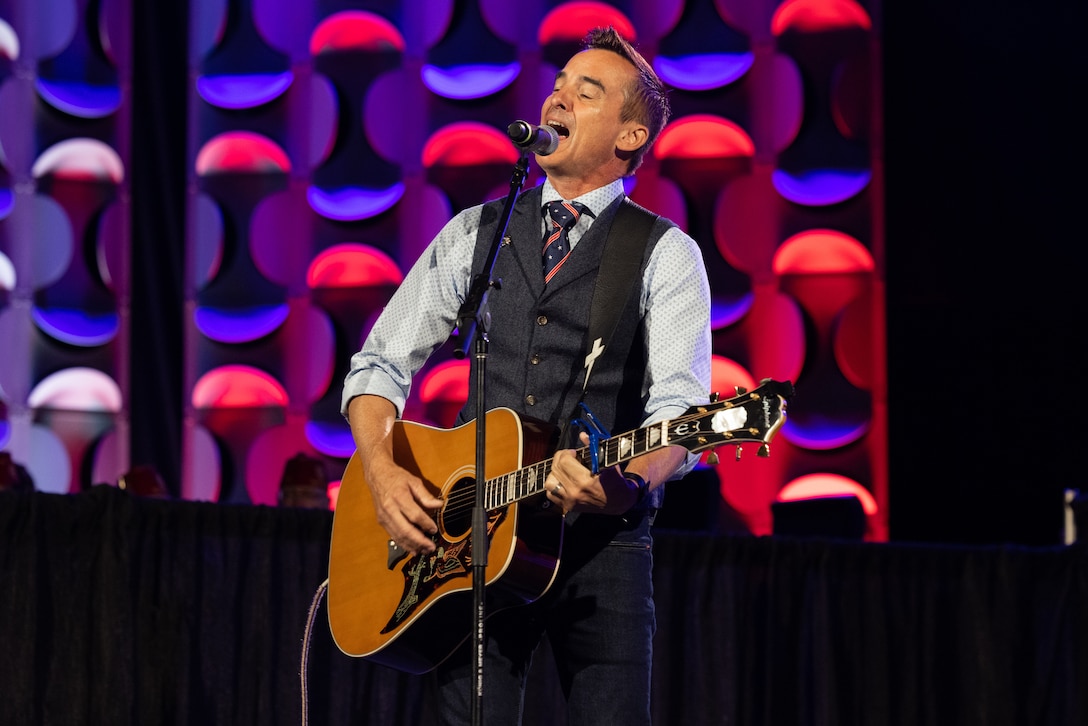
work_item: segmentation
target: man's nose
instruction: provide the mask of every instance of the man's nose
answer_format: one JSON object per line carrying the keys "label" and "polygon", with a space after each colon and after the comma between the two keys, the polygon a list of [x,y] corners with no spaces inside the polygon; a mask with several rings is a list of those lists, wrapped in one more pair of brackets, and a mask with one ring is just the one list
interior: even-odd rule
{"label": "man's nose", "polygon": [[567,108],[566,98],[564,94],[564,89],[560,89],[552,92],[547,100],[548,107],[557,107],[566,110]]}

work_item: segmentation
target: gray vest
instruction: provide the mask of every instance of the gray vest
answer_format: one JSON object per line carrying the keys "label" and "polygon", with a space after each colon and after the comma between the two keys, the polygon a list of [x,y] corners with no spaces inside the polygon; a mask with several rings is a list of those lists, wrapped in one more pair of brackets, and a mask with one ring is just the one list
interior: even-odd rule
{"label": "gray vest", "polygon": [[[524,193],[515,205],[507,231],[510,243],[503,245],[496,262],[495,276],[503,285],[489,294],[491,318],[487,367],[487,410],[507,406],[523,416],[562,427],[571,419],[582,396],[591,301],[607,235],[622,200],[622,195],[599,215],[550,284],[544,286],[541,255],[542,243],[541,187],[537,186]],[[646,361],[643,324],[639,314],[639,294],[631,294],[604,354],[594,364],[584,402],[612,435],[637,428],[644,415],[645,397],[642,390]],[[474,273],[483,267],[502,211],[503,199],[485,204],[473,261]],[[647,240],[639,269],[640,279],[655,244],[674,223],[659,218]],[[460,415],[459,423],[476,418],[474,359],[468,400]],[[575,431],[565,445],[576,445]]]}

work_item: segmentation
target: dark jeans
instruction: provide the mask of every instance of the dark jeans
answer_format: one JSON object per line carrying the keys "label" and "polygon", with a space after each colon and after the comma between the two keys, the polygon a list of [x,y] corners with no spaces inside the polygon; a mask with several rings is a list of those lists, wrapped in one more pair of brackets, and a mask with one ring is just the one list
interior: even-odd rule
{"label": "dark jeans", "polygon": [[[562,561],[558,578],[547,594],[534,603],[496,613],[486,621],[486,656],[484,666],[483,726],[515,726],[521,723],[526,678],[534,650],[545,633],[555,656],[561,686],[566,697],[570,726],[637,726],[650,724],[650,673],[655,622],[652,596],[650,516],[642,514],[625,518],[582,515],[565,531]],[[471,723],[471,641],[437,669],[442,724],[450,725]]]}

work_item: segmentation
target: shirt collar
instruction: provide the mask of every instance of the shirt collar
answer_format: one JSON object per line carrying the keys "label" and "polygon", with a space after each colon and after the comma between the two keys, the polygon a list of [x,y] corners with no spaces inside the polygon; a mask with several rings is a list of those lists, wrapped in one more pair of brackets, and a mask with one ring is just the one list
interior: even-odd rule
{"label": "shirt collar", "polygon": [[[609,184],[595,189],[569,201],[576,201],[586,206],[594,218],[606,209],[619,195],[624,193],[623,179],[617,179]],[[546,178],[542,186],[542,206],[550,202],[563,199]]]}

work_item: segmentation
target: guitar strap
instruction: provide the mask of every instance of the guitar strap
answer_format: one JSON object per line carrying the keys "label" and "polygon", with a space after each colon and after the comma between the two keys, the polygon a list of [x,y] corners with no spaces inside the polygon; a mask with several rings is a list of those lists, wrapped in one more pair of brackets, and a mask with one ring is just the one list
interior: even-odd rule
{"label": "guitar strap", "polygon": [[[594,365],[610,343],[622,312],[632,295],[641,289],[641,270],[651,231],[659,216],[625,197],[614,218],[605,242],[598,274],[590,305],[590,316],[587,337],[587,346],[582,378],[582,390],[577,402],[565,409],[575,414],[575,409],[584,397]],[[567,441],[571,417],[567,417],[559,441]]]}
{"label": "guitar strap", "polygon": [[621,313],[632,294],[641,288],[641,269],[651,230],[659,217],[625,197],[614,219],[606,241],[591,303],[583,384],[583,392],[587,389],[589,377],[594,363],[610,342]]}

